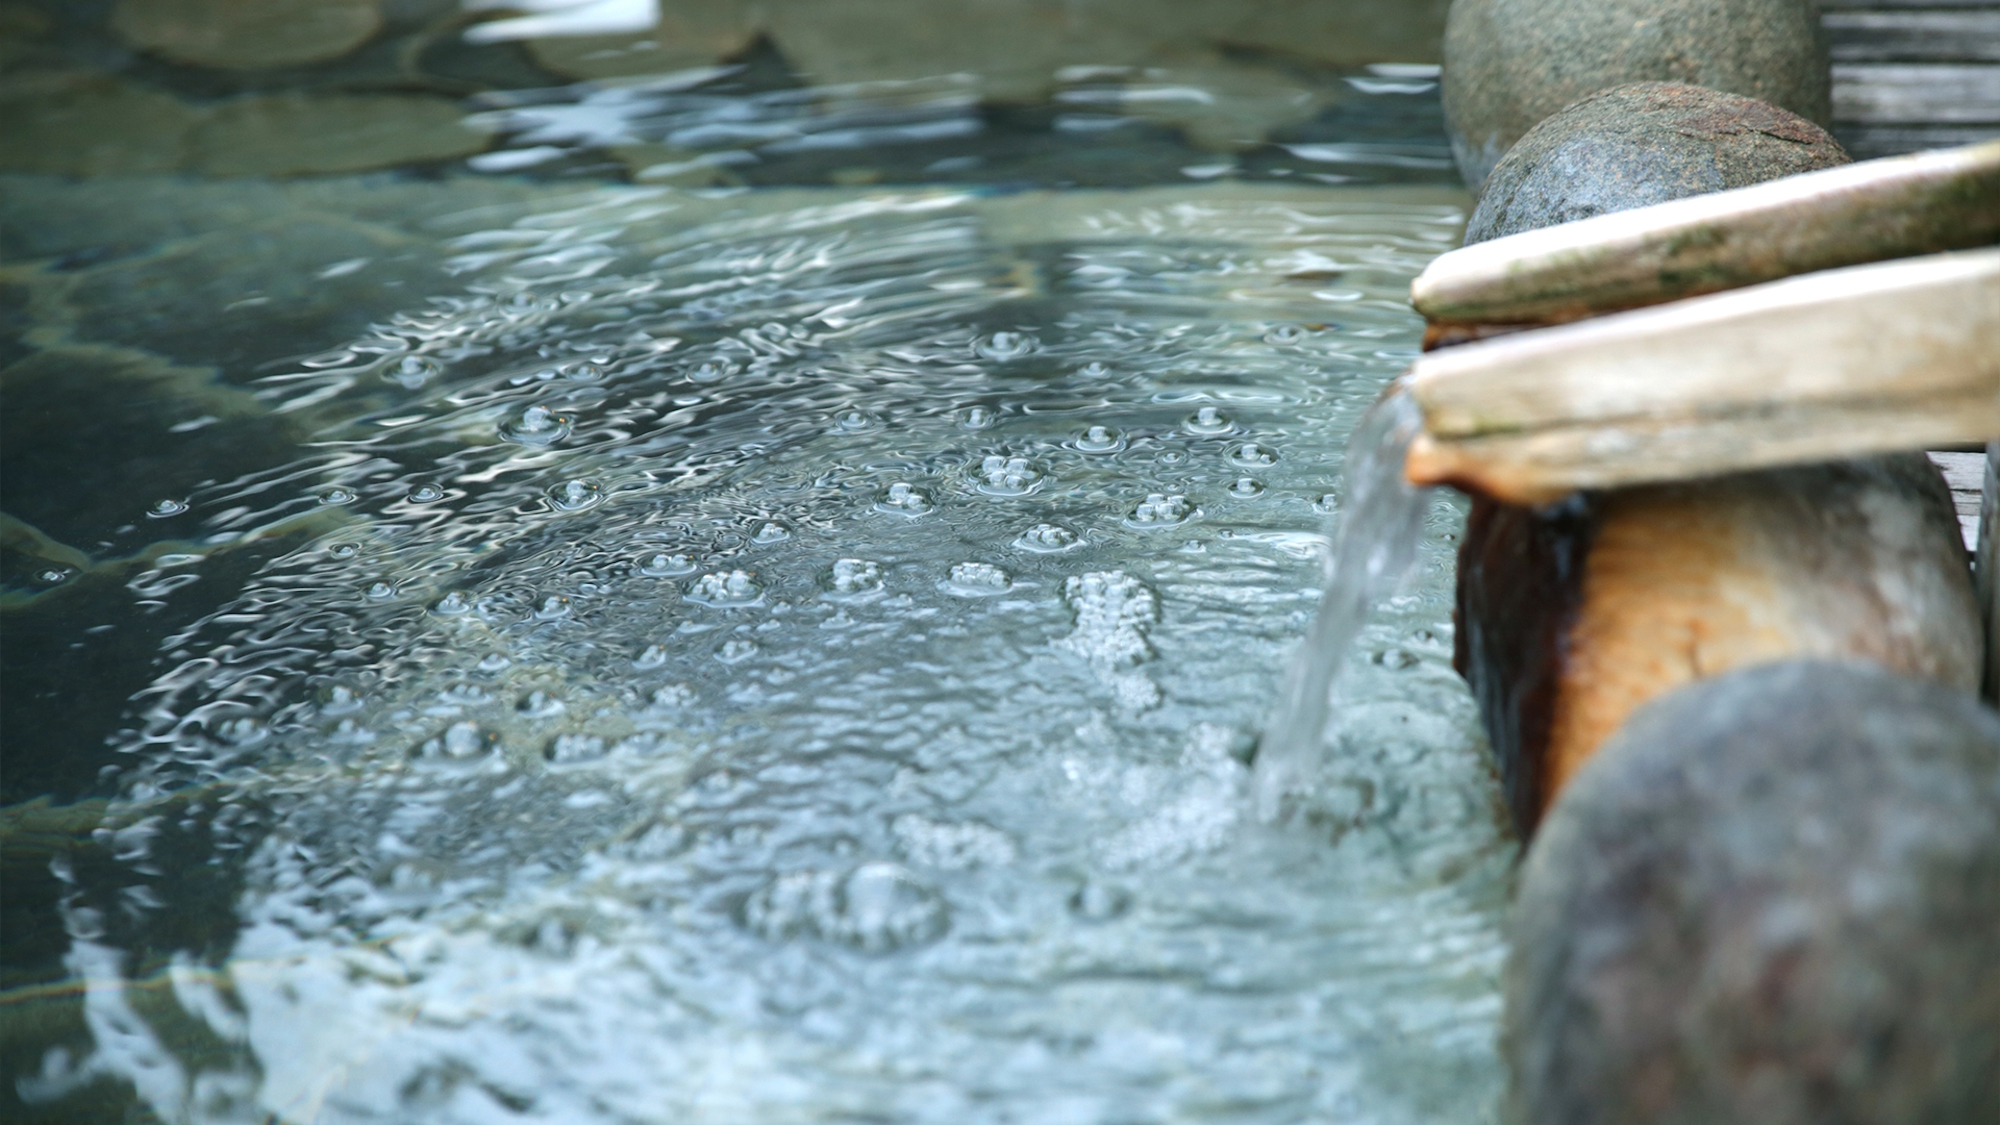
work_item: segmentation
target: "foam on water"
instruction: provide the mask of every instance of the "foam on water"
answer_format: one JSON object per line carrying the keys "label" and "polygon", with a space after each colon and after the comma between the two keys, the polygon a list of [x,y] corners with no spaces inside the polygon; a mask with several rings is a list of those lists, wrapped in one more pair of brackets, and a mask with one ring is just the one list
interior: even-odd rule
{"label": "foam on water", "polygon": [[1415,348],[1407,280],[1457,236],[1458,210],[1404,196],[1222,185],[1168,190],[986,196],[932,191],[584,192],[506,217],[448,253],[462,288],[260,382],[263,401],[313,433],[296,462],[189,495],[195,571],[250,542],[276,546],[230,603],[176,635],[127,736],[122,796],[64,905],[88,1046],[51,1048],[20,1090],[42,1101],[108,1076],[173,1121],[510,1122],[1487,1121],[1495,1101],[1498,929],[1511,854],[1467,699],[1449,669],[1448,503],[1433,505],[1417,583],[1360,629],[1336,753],[1320,757],[1291,824],[1266,828],[1251,815],[1249,757],[1284,659],[1313,611],[1318,511],[1347,432]]}

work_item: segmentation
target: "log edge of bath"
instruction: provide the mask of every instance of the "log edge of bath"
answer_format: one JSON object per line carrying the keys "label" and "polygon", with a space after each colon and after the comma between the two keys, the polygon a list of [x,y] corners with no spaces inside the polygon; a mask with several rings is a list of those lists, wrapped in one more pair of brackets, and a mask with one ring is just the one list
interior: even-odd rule
{"label": "log edge of bath", "polygon": [[1451,484],[1515,503],[1541,503],[1577,490],[1709,477],[1746,470],[1911,449],[1982,442],[2000,435],[2000,246],[1829,270],[1431,352],[1418,359],[1404,381],[1425,419],[1405,463],[1413,484]]}
{"label": "log edge of bath", "polygon": [[1437,326],[1546,325],[1773,280],[1785,276],[1911,255],[2000,243],[2000,140],[1953,148],[1861,162],[1528,231],[1471,245],[1439,256],[1412,282],[1411,303]]}

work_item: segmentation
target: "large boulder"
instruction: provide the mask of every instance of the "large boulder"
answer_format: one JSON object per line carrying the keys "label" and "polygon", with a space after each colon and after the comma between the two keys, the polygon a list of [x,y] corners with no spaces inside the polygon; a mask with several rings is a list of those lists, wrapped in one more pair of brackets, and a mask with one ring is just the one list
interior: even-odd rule
{"label": "large boulder", "polygon": [[1618,85],[1584,98],[1532,127],[1492,170],[1467,229],[1466,244],[1606,213],[1646,206],[1688,196],[1743,187],[1786,176],[1847,163],[1846,153],[1823,129],[1804,118],[1755,99],[1696,86],[1657,82]]}
{"label": "large boulder", "polygon": [[1479,0],[1453,0],[1445,26],[1443,100],[1454,153],[1468,185],[1477,190],[1503,155],[1535,125],[1564,107],[1608,86],[1647,80],[1694,84],[1761,99],[1823,124],[1830,120],[1829,51],[1815,0]]}
{"label": "large boulder", "polygon": [[1892,675],[1863,662],[1782,661],[1703,681],[1662,697],[1640,712],[1576,779],[1527,853],[1513,915],[1503,1047],[1510,1068],[1509,1119],[1541,1125],[1660,1122],[1767,1125],[1991,1122],[2000,1103],[2000,718],[1961,691]]}

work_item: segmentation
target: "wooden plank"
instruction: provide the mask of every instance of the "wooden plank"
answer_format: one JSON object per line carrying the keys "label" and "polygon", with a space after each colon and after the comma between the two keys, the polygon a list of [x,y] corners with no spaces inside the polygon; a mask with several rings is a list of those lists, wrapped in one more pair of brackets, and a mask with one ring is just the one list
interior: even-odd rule
{"label": "wooden plank", "polygon": [[1875,124],[2000,124],[2000,65],[1968,64],[1843,63],[1833,66],[1833,116],[1836,123],[1847,121]]}
{"label": "wooden plank", "polygon": [[2000,277],[2000,247],[1828,271],[1425,354],[1405,382],[1424,414],[1425,432],[1412,447],[1405,470],[1416,483],[1454,483],[1516,502],[1539,502],[1576,490],[1672,479],[1692,479],[1754,468],[1987,440],[2000,429]]}
{"label": "wooden plank", "polygon": [[1850,165],[1511,235],[1453,251],[1434,260],[1412,284],[1412,304],[1436,324],[1530,324],[1555,322],[1861,262],[2000,242],[2000,142]]}
{"label": "wooden plank", "polygon": [[1982,452],[1932,451],[1927,456],[1938,468],[1952,494],[1965,545],[1969,553],[1976,547],[1986,467],[1986,455]]}
{"label": "wooden plank", "polygon": [[1829,35],[1832,60],[1836,62],[1916,62],[1921,63],[2000,62],[2000,8],[1971,8],[1945,11],[1873,11],[1827,12],[1821,20]]}
{"label": "wooden plank", "polygon": [[1904,125],[1880,126],[1837,124],[1832,131],[1837,139],[1855,160],[1871,160],[1929,150],[1964,146],[2000,138],[2000,127],[1989,125]]}
{"label": "wooden plank", "polygon": [[1820,7],[1825,12],[1856,10],[1876,10],[1895,11],[1911,9],[1944,9],[1989,8],[1993,6],[1993,0],[1820,0]]}

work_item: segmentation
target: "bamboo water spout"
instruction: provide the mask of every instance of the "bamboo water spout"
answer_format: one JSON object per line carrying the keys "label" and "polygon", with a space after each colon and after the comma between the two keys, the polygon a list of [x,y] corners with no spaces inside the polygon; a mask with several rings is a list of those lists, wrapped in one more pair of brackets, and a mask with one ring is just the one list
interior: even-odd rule
{"label": "bamboo water spout", "polygon": [[[1840,168],[1510,236],[1444,255],[1413,286],[1413,303],[1433,318],[1433,338],[1477,341],[1425,353],[1405,378],[1425,422],[1405,462],[1415,484],[1451,484],[1517,503],[1543,503],[1573,491],[1716,476],[1745,470],[1986,441],[2000,435],[2000,245],[2000,150],[2000,142]],[[1479,339],[1536,320],[1557,326]]]}

